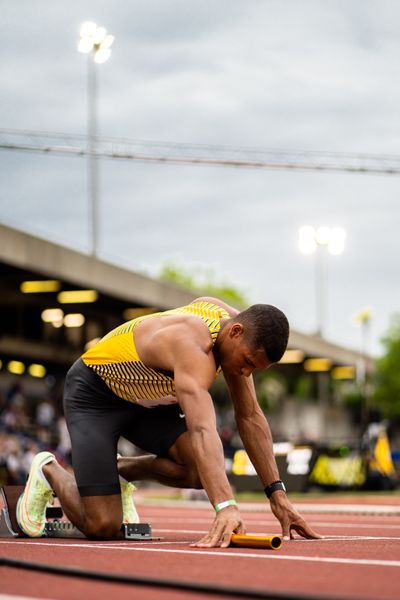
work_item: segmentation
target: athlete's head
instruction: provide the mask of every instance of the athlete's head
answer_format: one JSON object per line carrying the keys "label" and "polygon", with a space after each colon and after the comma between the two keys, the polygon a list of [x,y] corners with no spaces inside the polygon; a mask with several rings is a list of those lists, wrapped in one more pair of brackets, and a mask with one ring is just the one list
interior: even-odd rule
{"label": "athlete's head", "polygon": [[243,311],[233,318],[232,322],[241,323],[244,327],[244,333],[246,341],[256,350],[263,349],[269,361],[272,363],[278,362],[284,354],[287,346],[289,334],[289,323],[284,313],[274,306],[265,304],[256,304]]}
{"label": "athlete's head", "polygon": [[274,306],[262,304],[256,304],[228,320],[223,326],[218,345],[219,360],[223,371],[248,377],[257,368],[268,368],[271,364],[280,360],[287,346],[289,333],[289,326],[286,316]]}

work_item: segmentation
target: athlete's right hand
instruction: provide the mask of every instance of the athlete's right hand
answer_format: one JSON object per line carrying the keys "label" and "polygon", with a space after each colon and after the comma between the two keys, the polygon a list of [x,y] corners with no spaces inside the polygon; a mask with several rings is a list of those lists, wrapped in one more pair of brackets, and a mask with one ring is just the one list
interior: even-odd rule
{"label": "athlete's right hand", "polygon": [[208,534],[206,535],[197,542],[190,545],[193,547],[220,547],[224,548],[229,546],[232,533],[245,534],[246,530],[238,509],[236,506],[230,506],[221,510],[216,516],[212,526]]}

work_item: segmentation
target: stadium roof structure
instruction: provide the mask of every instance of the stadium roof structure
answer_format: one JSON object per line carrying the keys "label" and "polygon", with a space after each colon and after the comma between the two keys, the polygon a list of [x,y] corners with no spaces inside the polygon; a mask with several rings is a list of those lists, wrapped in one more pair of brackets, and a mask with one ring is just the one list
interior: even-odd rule
{"label": "stadium roof structure", "polygon": [[[46,363],[47,372],[65,370],[84,350],[88,343],[102,336],[117,325],[138,315],[183,305],[194,299],[194,292],[109,263],[87,254],[59,245],[5,225],[0,225],[0,272],[1,282],[0,305],[0,359],[4,364],[11,360]],[[329,342],[317,336],[309,335],[292,330],[288,346],[303,357],[295,362],[303,364],[307,358],[323,357],[334,366],[363,364],[367,371],[373,371],[373,359],[360,353]],[[26,282],[52,282],[53,288],[33,291]],[[93,301],[89,302],[66,292],[91,292]],[[293,363],[281,367],[294,368]]]}

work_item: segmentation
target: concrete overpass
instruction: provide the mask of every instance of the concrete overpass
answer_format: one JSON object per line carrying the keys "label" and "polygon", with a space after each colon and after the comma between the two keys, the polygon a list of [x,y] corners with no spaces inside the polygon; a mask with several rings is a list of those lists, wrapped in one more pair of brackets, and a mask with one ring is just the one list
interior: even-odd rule
{"label": "concrete overpass", "polygon": [[[43,361],[51,365],[65,368],[79,356],[90,339],[101,336],[126,319],[127,314],[136,314],[150,309],[164,310],[190,302],[195,296],[194,292],[117,266],[4,225],[0,225],[0,273],[1,281],[0,304],[0,358],[4,365],[12,358],[23,361]],[[98,300],[90,304],[75,303],[67,307],[69,311],[84,313],[85,323],[78,331],[68,330],[64,327],[54,328],[51,324],[43,323],[41,316],[45,309],[61,308],[65,311],[65,305],[61,305],[55,292],[34,293],[28,294],[21,292],[20,285],[24,280],[49,279],[58,281],[62,290],[97,290]],[[292,330],[288,347],[301,351],[306,357],[323,357],[330,360],[333,365],[357,365],[362,361],[368,371],[373,371],[373,360],[355,351],[329,342],[323,339]]]}

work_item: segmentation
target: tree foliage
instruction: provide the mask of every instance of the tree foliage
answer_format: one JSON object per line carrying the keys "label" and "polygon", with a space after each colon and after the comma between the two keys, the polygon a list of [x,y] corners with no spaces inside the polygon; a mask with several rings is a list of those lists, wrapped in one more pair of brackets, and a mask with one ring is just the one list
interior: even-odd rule
{"label": "tree foliage", "polygon": [[377,360],[376,383],[375,387],[374,400],[376,404],[388,418],[400,418],[400,313],[393,316],[391,322],[389,329],[386,335],[382,340],[385,350],[384,355]]}
{"label": "tree foliage", "polygon": [[182,287],[193,290],[201,295],[208,295],[216,297],[234,305],[240,309],[245,307],[249,304],[242,292],[235,286],[226,282],[218,281],[217,277],[213,269],[206,267],[199,266],[193,267],[181,266],[168,262],[162,266],[159,277],[163,280],[174,283]]}

